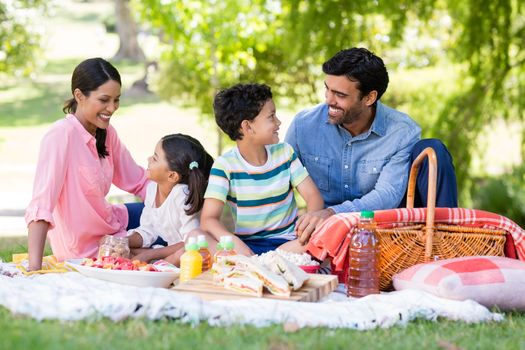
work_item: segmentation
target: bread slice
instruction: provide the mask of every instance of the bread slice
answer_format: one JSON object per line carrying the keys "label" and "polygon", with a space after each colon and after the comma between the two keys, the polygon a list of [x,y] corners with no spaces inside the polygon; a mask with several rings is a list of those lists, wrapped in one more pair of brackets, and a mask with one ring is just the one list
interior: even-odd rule
{"label": "bread slice", "polygon": [[258,297],[262,297],[263,289],[263,283],[259,280],[255,278],[245,277],[228,277],[223,280],[223,284],[224,288],[237,292]]}
{"label": "bread slice", "polygon": [[244,269],[261,281],[268,290],[274,295],[288,297],[291,295],[291,289],[285,279],[281,276],[271,271],[264,266],[258,264],[248,257],[240,255],[225,257],[226,261],[235,262],[235,269]]}
{"label": "bread slice", "polygon": [[273,251],[268,267],[274,272],[282,276],[292,288],[293,290],[297,290],[301,288],[305,281],[307,281],[309,278],[308,274],[296,265],[290,262],[283,257],[279,254]]}

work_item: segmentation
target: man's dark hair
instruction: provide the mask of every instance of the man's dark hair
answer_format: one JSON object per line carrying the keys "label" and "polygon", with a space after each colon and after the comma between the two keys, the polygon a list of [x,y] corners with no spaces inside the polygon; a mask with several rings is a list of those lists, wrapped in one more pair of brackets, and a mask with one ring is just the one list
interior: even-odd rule
{"label": "man's dark hair", "polygon": [[242,120],[253,120],[261,111],[265,103],[272,98],[272,93],[270,87],[264,84],[249,83],[251,84],[237,84],[229,88],[220,91],[215,97],[213,105],[216,122],[219,127],[233,140],[240,140],[243,136],[240,131]]}
{"label": "man's dark hair", "polygon": [[350,80],[358,83],[358,88],[361,92],[361,97],[367,95],[373,90],[377,91],[377,100],[379,100],[387,88],[389,79],[387,70],[382,59],[365,48],[352,48],[339,51],[338,53],[324,63],[322,67],[324,73],[328,75],[334,75],[339,76],[344,75]]}

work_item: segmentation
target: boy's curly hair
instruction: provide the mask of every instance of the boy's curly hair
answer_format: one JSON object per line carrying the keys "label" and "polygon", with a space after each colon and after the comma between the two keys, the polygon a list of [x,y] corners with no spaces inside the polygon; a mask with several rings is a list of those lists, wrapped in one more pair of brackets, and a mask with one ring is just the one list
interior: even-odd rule
{"label": "boy's curly hair", "polygon": [[253,120],[261,111],[266,101],[272,98],[271,88],[264,84],[248,83],[250,84],[237,84],[229,88],[222,90],[215,96],[213,105],[216,122],[219,127],[233,140],[241,140],[243,136],[240,131],[242,120]]}

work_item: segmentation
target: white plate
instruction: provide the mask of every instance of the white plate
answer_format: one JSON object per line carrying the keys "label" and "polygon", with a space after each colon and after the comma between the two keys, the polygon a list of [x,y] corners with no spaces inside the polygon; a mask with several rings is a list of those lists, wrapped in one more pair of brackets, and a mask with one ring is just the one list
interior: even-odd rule
{"label": "white plate", "polygon": [[167,272],[145,271],[121,270],[115,270],[105,269],[81,265],[82,259],[70,259],[65,261],[66,264],[85,276],[99,279],[111,282],[132,285],[142,287],[155,287],[168,288],[179,275],[179,272]]}

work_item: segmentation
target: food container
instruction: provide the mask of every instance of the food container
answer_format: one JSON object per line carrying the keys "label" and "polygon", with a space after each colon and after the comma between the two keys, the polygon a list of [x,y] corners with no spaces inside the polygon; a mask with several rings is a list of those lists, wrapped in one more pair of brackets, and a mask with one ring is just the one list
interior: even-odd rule
{"label": "food container", "polygon": [[129,258],[130,252],[129,243],[127,237],[118,237],[110,235],[105,235],[100,242],[99,247],[98,260],[105,256]]}
{"label": "food container", "polygon": [[299,267],[304,271],[308,273],[312,273],[313,274],[317,273],[320,267],[320,265],[300,265]]}

